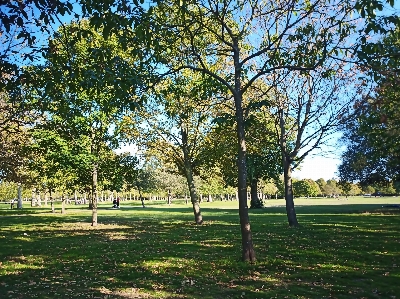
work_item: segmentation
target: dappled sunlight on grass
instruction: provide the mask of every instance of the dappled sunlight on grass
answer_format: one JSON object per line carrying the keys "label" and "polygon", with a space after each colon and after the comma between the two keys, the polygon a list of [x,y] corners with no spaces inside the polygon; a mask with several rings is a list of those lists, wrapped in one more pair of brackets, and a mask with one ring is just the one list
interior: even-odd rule
{"label": "dappled sunlight on grass", "polygon": [[8,210],[0,210],[0,233],[0,298],[185,298],[190,299],[207,298],[313,298],[350,299],[373,298],[391,299],[399,294],[400,254],[399,217],[382,212],[376,213],[377,207],[382,210],[382,204],[359,206],[352,205],[318,206],[305,206],[298,209],[301,228],[288,228],[283,207],[272,207],[260,210],[249,210],[257,259],[253,265],[240,262],[240,230],[237,210],[233,209],[235,202],[218,202],[217,209],[213,209],[213,203],[204,204],[202,210],[205,221],[204,225],[198,226],[193,224],[193,214],[190,206],[157,204],[144,209],[136,202],[132,204],[124,202],[120,210],[111,210],[105,205],[99,211],[99,224],[96,228],[90,225],[91,212],[83,207],[75,207],[65,215],[49,213],[41,208],[40,213],[34,208],[25,210],[23,214]]}

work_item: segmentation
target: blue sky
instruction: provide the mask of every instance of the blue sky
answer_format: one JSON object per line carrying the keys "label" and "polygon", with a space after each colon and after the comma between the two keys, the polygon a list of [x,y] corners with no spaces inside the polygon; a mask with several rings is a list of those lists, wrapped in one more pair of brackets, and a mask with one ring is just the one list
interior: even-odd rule
{"label": "blue sky", "polygon": [[293,177],[300,179],[311,179],[316,180],[322,178],[326,180],[338,177],[337,173],[337,168],[341,161],[339,157],[335,158],[331,157],[315,156],[310,156],[305,158],[304,162],[302,165],[301,169],[298,169],[293,172]]}

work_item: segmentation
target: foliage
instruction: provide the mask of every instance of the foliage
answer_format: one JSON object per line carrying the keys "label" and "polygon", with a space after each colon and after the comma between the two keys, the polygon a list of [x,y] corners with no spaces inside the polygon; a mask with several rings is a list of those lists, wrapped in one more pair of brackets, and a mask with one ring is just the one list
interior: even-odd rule
{"label": "foliage", "polygon": [[[44,55],[45,59],[42,64],[26,69],[27,78],[26,87],[30,92],[28,100],[31,107],[36,104],[36,108],[43,113],[43,117],[37,123],[35,129],[43,128],[48,136],[56,136],[69,150],[52,150],[58,157],[58,163],[52,164],[52,168],[58,165],[63,165],[63,172],[59,169],[58,182],[66,182],[67,174],[71,174],[71,182],[86,190],[92,189],[92,193],[96,192],[97,184],[97,172],[107,168],[106,164],[113,159],[110,149],[117,147],[120,140],[118,126],[123,120],[122,116],[127,111],[136,108],[140,101],[136,94],[138,87],[138,77],[133,58],[128,55],[128,51],[124,51],[117,38],[113,36],[106,40],[102,35],[101,28],[97,31],[91,28],[87,19],[77,23],[73,22],[68,25],[62,25],[49,41],[47,51]],[[41,148],[46,151],[56,146],[57,142],[49,141]],[[120,189],[122,183],[116,181],[117,175],[112,183],[116,189]],[[54,171],[52,176],[47,172],[45,176],[50,181],[58,172]],[[99,177],[101,181],[105,181],[106,174],[100,173]],[[83,37],[81,32],[87,32]]]}
{"label": "foliage", "polygon": [[263,193],[267,195],[268,196],[277,195],[279,189],[276,185],[276,180],[270,179],[268,180],[262,180],[260,183],[260,187]]}
{"label": "foliage", "polygon": [[325,195],[329,196],[333,196],[341,194],[342,192],[341,188],[338,186],[338,182],[336,180],[332,179],[328,180],[325,186],[323,191]]}
{"label": "foliage", "polygon": [[362,191],[366,194],[373,194],[375,192],[375,188],[371,186],[367,185],[369,186],[364,186],[362,187]]}
{"label": "foliage", "polygon": [[[271,137],[270,132],[272,130],[273,122],[270,115],[267,111],[254,111],[254,108],[248,107],[249,110],[246,119],[246,129],[248,133],[247,140],[247,153],[246,158],[247,180],[248,184],[254,179],[259,180],[277,179],[282,171],[280,163],[281,158],[279,149]],[[218,167],[226,184],[230,186],[237,186],[237,173],[236,169],[237,159],[237,154],[234,123],[234,116],[228,113],[219,112],[219,116],[213,121],[217,124],[207,136],[207,143],[202,154],[202,159],[205,164],[205,168],[211,169]]]}
{"label": "foliage", "polygon": [[294,195],[299,196],[304,196],[308,197],[310,196],[314,196],[314,197],[321,193],[320,189],[317,183],[310,179],[302,179],[304,180],[296,181],[293,183]]}
{"label": "foliage", "polygon": [[[8,201],[12,199],[16,199],[17,197],[18,183],[5,181],[1,181],[0,184],[0,201]],[[30,190],[24,189],[22,191],[22,198],[26,198],[30,197]]]}
{"label": "foliage", "polygon": [[341,187],[341,191],[342,189],[344,195],[349,196],[360,195],[362,190],[359,187],[359,186],[350,182],[343,181],[339,181],[339,186]]}
{"label": "foliage", "polygon": [[[392,180],[398,180],[400,177],[400,158],[398,150],[399,146],[398,138],[393,138],[400,133],[400,128],[397,121],[400,116],[400,110],[398,104],[400,92],[399,91],[400,82],[397,75],[396,66],[400,65],[399,58],[395,57],[390,59],[384,58],[381,59],[382,67],[375,71],[378,75],[375,82],[377,86],[373,92],[365,96],[363,100],[358,102],[355,107],[355,115],[353,120],[348,125],[343,141],[347,147],[346,151],[342,154],[342,163],[339,167],[340,176],[343,180],[352,181],[359,180],[362,186],[377,184],[387,184]],[[389,34],[383,39],[383,43],[388,47],[399,47],[399,28],[393,32]]]}

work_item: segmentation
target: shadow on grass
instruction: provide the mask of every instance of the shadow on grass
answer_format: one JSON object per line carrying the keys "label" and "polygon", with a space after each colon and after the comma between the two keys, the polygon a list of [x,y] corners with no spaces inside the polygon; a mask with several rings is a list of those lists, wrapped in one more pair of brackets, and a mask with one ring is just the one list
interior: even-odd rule
{"label": "shadow on grass", "polygon": [[287,228],[285,215],[278,208],[251,211],[251,221],[254,241],[259,261],[252,265],[239,262],[240,250],[240,234],[237,211],[230,209],[202,209],[207,222],[202,227],[191,224],[193,216],[190,209],[160,208],[151,207],[144,209],[136,208],[107,211],[111,215],[99,215],[100,225],[95,229],[88,224],[90,213],[69,215],[51,214],[15,215],[1,212],[10,216],[0,218],[0,298],[228,298],[390,298],[400,293],[398,282],[400,272],[398,262],[400,243],[398,229],[400,222],[397,216],[374,214],[358,214],[351,209],[333,214],[329,208],[321,207],[312,213],[305,207],[298,207],[299,220],[304,226],[294,229]]}

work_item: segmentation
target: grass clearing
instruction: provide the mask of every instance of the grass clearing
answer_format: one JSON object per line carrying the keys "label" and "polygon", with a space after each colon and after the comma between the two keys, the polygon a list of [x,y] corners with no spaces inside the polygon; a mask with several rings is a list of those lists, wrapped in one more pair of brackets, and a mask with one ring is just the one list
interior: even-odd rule
{"label": "grass clearing", "polygon": [[147,209],[142,209],[139,202],[122,202],[119,210],[110,209],[110,203],[100,205],[98,228],[90,227],[91,212],[82,206],[69,206],[66,215],[61,215],[59,206],[56,213],[49,213],[50,207],[11,210],[0,206],[0,298],[224,298],[339,298],[344,299],[379,298],[400,299],[400,209],[385,206],[400,204],[400,198],[351,198],[347,200],[325,199],[296,199],[298,218],[302,227],[288,229],[283,200],[270,200],[266,209],[249,211],[258,262],[252,265],[240,262],[240,231],[236,202],[203,203],[201,208],[206,223],[201,226],[194,225],[191,207],[179,201],[170,206],[163,203],[149,203]]}

